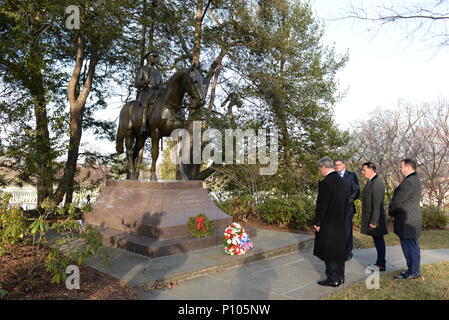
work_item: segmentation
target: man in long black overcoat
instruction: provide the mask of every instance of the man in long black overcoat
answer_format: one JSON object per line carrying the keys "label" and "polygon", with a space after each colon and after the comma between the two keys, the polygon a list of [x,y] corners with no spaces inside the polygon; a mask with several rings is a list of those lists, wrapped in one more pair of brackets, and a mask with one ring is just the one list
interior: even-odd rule
{"label": "man in long black overcoat", "polygon": [[337,287],[344,283],[344,272],[346,256],[345,225],[345,219],[347,211],[349,198],[349,189],[344,181],[334,169],[334,164],[331,158],[325,157],[318,161],[319,172],[325,177],[319,184],[318,195],[316,205],[316,212],[314,220],[315,236],[314,251],[314,255],[324,261],[326,266],[326,279],[317,283],[321,285]]}

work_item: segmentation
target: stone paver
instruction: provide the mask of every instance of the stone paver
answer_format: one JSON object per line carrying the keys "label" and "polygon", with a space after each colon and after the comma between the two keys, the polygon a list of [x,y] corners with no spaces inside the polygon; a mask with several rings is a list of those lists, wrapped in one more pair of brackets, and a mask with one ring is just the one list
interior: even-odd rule
{"label": "stone paver", "polygon": [[[150,288],[157,281],[166,281],[171,280],[180,281],[194,278],[254,262],[261,261],[260,268],[267,268],[263,263],[266,259],[309,248],[313,245],[313,236],[304,234],[272,231],[273,230],[258,229],[256,238],[252,239],[255,248],[243,256],[229,256],[224,253],[223,246],[211,247],[175,255],[153,258],[143,256],[118,248],[107,248],[111,264],[108,268],[102,265],[102,257],[97,255],[86,260],[86,264],[91,267],[124,281],[134,287]],[[282,259],[276,263],[284,263]]]}
{"label": "stone paver", "polygon": [[[307,300],[312,299],[318,299],[330,295],[336,291],[366,279],[368,274],[364,272],[367,265],[375,262],[376,252],[374,248],[354,250],[354,258],[345,264],[345,285],[339,288],[323,287],[318,285],[317,281],[325,278],[324,269],[324,263],[314,256],[311,251],[296,252],[253,263],[190,280],[179,282],[175,288],[163,290],[141,290],[137,292],[141,299],[161,300],[170,299],[186,299],[211,300],[218,299],[229,300],[250,299],[254,300],[295,299]],[[406,265],[400,246],[387,247],[387,273],[405,269]],[[439,249],[437,250],[421,250],[421,264],[449,261],[449,249]]]}

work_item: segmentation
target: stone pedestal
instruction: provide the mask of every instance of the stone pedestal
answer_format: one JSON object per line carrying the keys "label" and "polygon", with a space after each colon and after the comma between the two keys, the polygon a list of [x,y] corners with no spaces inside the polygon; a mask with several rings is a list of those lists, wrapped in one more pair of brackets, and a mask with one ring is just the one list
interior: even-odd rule
{"label": "stone pedestal", "polygon": [[[155,182],[123,180],[124,181],[107,181],[106,185],[93,206],[93,211],[85,215],[85,222],[99,227],[105,245],[119,247],[133,252],[151,257],[156,257],[180,253],[192,250],[223,244],[223,233],[225,228],[232,223],[232,218],[217,207],[209,197],[207,190],[203,188],[202,181],[175,181]],[[215,223],[215,235],[202,238],[194,238],[190,236],[188,222],[189,217],[197,215],[202,213]],[[255,236],[255,229],[248,230],[251,238]]]}

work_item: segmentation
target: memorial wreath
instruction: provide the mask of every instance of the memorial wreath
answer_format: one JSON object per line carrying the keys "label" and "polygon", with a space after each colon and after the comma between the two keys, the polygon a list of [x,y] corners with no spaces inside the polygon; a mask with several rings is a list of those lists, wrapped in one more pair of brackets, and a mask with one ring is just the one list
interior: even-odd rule
{"label": "memorial wreath", "polygon": [[189,225],[189,230],[192,237],[203,237],[214,234],[214,230],[215,228],[213,222],[211,222],[208,218],[208,217],[203,214],[199,214],[196,216],[189,217],[188,223]]}
{"label": "memorial wreath", "polygon": [[225,229],[224,236],[225,253],[231,255],[241,255],[252,249],[253,245],[250,239],[248,234],[245,230],[239,223],[234,223]]}

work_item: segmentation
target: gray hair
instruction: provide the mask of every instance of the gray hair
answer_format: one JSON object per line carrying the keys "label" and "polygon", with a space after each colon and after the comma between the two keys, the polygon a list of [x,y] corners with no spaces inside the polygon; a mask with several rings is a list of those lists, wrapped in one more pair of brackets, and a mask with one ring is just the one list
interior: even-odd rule
{"label": "gray hair", "polygon": [[332,159],[328,157],[322,157],[317,163],[318,167],[322,167],[323,166],[327,168],[334,168],[334,163]]}

